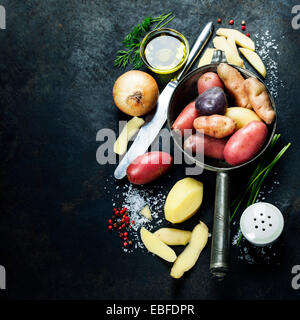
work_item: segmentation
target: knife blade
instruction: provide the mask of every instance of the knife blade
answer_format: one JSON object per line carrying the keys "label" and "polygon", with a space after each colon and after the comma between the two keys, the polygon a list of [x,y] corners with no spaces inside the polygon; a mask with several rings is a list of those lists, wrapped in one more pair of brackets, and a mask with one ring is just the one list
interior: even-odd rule
{"label": "knife blade", "polygon": [[127,168],[132,161],[139,156],[145,153],[160,131],[167,119],[167,113],[169,101],[180,79],[185,75],[197,58],[203,49],[213,31],[213,22],[208,22],[198,37],[191,50],[184,68],[178,76],[176,80],[169,82],[160,95],[158,100],[157,109],[154,116],[151,121],[144,125],[140,130],[130,148],[118,165],[114,173],[114,177],[117,179],[121,179],[125,177]]}

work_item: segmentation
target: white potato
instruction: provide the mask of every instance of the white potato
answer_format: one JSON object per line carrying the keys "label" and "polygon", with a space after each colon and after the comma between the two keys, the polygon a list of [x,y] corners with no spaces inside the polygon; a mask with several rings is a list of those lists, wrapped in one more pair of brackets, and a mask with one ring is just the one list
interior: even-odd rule
{"label": "white potato", "polygon": [[135,134],[139,129],[145,122],[142,118],[136,117],[134,117],[130,120],[129,120],[123,129],[120,135],[116,141],[114,145],[114,152],[117,154],[122,155],[126,152],[128,143],[129,141]]}
{"label": "white potato", "polygon": [[208,228],[201,220],[200,223],[195,226],[192,232],[190,242],[184,250],[178,257],[172,267],[170,275],[174,278],[178,279],[186,272],[192,268],[196,263],[200,255],[208,240]]}
{"label": "white potato", "polygon": [[149,252],[153,253],[156,255],[169,262],[174,262],[177,258],[176,254],[172,248],[171,248],[163,242],[156,236],[152,233],[143,227],[142,227],[140,231],[140,233],[142,241]]}
{"label": "white potato", "polygon": [[200,59],[198,66],[199,67],[206,65],[211,63],[215,49],[211,48],[207,48],[204,53]]}
{"label": "white potato", "polygon": [[255,51],[255,44],[251,38],[249,37],[248,37],[241,32],[237,30],[233,29],[225,28],[219,28],[216,32],[217,35],[221,36],[225,36],[226,38],[230,37],[234,39],[237,44],[242,47],[246,48],[250,50]]}
{"label": "white potato", "polygon": [[150,209],[148,205],[147,205],[141,210],[141,214],[149,220],[152,220],[152,217]]}
{"label": "white potato", "polygon": [[189,231],[172,228],[159,228],[154,234],[162,241],[166,244],[169,245],[186,245],[189,241],[191,236],[191,232]]}
{"label": "white potato", "polygon": [[239,48],[240,51],[254,68],[265,78],[266,76],[266,70],[265,66],[263,62],[257,53],[248,49],[244,48]]}
{"label": "white potato", "polygon": [[244,66],[244,62],[243,61],[235,51],[229,43],[225,37],[218,36],[213,39],[213,41],[214,47],[219,50],[221,50],[225,52],[226,59],[228,63],[242,67]]}

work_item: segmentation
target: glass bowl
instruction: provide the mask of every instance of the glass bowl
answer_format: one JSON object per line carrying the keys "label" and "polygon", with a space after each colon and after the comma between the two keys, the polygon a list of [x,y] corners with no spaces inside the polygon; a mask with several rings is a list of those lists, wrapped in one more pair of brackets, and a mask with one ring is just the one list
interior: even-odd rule
{"label": "glass bowl", "polygon": [[[159,74],[170,74],[175,72],[182,68],[185,63],[187,60],[189,53],[189,45],[187,40],[182,34],[177,31],[173,29],[167,28],[160,28],[162,29],[157,29],[150,32],[146,35],[142,41],[140,48],[140,55],[143,62],[145,66],[146,66],[152,71]],[[152,66],[151,65],[147,60],[145,55],[145,51],[148,44],[153,38],[160,36],[161,35],[168,35],[176,38],[180,40],[184,44],[185,54],[184,58],[182,59],[178,65],[169,69],[158,69]]]}

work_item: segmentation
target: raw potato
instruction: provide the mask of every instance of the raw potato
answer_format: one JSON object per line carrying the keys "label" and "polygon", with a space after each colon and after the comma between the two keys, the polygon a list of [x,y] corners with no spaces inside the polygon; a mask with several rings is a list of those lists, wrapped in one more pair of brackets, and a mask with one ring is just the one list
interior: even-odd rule
{"label": "raw potato", "polygon": [[230,95],[234,98],[237,106],[245,108],[252,109],[252,107],[249,101],[246,91],[244,87],[244,81],[245,81],[243,77],[239,71],[233,67],[225,63],[221,63],[217,68],[217,73],[224,83],[225,87]]}
{"label": "raw potato", "polygon": [[199,62],[198,67],[200,67],[211,63],[215,49],[211,48],[207,48],[204,53]]}
{"label": "raw potato", "polygon": [[169,262],[174,262],[177,258],[176,254],[173,249],[168,246],[152,233],[143,227],[142,227],[140,231],[142,241],[149,252],[153,253],[156,255]]}
{"label": "raw potato", "polygon": [[230,37],[233,38],[236,43],[240,46],[246,48],[250,50],[255,51],[255,45],[252,39],[251,39],[239,31],[237,30],[225,28],[219,28],[216,32],[217,35],[221,36],[225,36],[226,38]]}
{"label": "raw potato", "polygon": [[261,82],[256,78],[248,78],[245,82],[245,88],[249,98],[249,101],[253,107],[258,116],[268,124],[271,124],[274,120],[276,116],[274,109],[273,109],[268,95],[267,90],[263,83]]}
{"label": "raw potato", "polygon": [[130,140],[136,133],[139,129],[145,122],[142,118],[134,117],[129,121],[128,121],[114,145],[114,152],[117,154],[122,155],[126,152],[128,143]]}
{"label": "raw potato", "polygon": [[169,245],[185,245],[190,241],[191,233],[190,231],[183,230],[172,228],[161,228],[154,233],[158,238],[166,244]]}
{"label": "raw potato", "polygon": [[198,154],[203,154],[204,152],[204,155],[210,157],[223,160],[224,158],[224,153],[223,155],[224,148],[227,142],[227,139],[219,139],[204,135],[197,133],[199,134],[196,134],[192,135],[185,140],[184,145],[184,150],[189,151],[187,152]]}
{"label": "raw potato", "polygon": [[164,208],[166,221],[167,220],[173,223],[180,223],[188,219],[194,215],[200,207],[202,203],[203,195],[203,184],[195,179],[189,177],[178,181],[173,187],[170,191],[167,197]]}
{"label": "raw potato", "polygon": [[149,220],[152,220],[152,217],[150,209],[148,205],[147,205],[141,210],[141,214]]}
{"label": "raw potato", "polygon": [[190,241],[188,245],[184,250],[178,257],[175,262],[171,270],[170,276],[177,279],[181,278],[184,273],[192,268],[196,263],[198,259],[208,240],[208,228],[204,223],[200,221],[200,223],[194,227],[192,232]]}
{"label": "raw potato", "polygon": [[184,137],[185,129],[188,134],[187,130],[193,130],[193,121],[199,116],[200,116],[199,112],[196,110],[195,105],[195,101],[194,101],[190,103],[181,111],[181,112],[176,119],[171,128]]}
{"label": "raw potato", "polygon": [[233,166],[239,165],[246,162],[250,160],[259,152],[266,140],[268,134],[268,130],[266,124],[261,121],[252,121],[246,126],[240,129],[231,136],[225,146],[224,151],[224,155],[226,162]]}
{"label": "raw potato", "polygon": [[200,76],[197,82],[197,86],[198,92],[199,95],[203,94],[206,90],[211,89],[213,88],[211,87],[218,87],[224,90],[224,86],[223,83],[217,74],[218,73],[212,72],[206,72]]}
{"label": "raw potato", "polygon": [[196,108],[200,116],[207,116],[215,114],[218,114],[223,115],[228,105],[226,95],[223,89],[219,87],[215,86],[208,89],[198,96],[195,103]]}
{"label": "raw potato", "polygon": [[225,52],[226,59],[228,62],[228,63],[236,65],[242,67],[244,66],[244,62],[243,61],[239,56],[237,52],[232,48],[232,44],[229,43],[225,37],[218,36],[213,39],[213,41],[214,47],[219,50],[221,50]]}
{"label": "raw potato", "polygon": [[169,154],[165,152],[156,151],[152,151],[139,156],[131,162],[126,171],[129,182],[139,185],[149,183],[157,179],[165,173],[172,166],[173,162],[173,157]]}
{"label": "raw potato", "polygon": [[261,121],[261,120],[254,111],[253,111],[249,109],[237,107],[232,107],[226,109],[225,115],[235,121],[237,125],[238,130],[239,129],[245,126],[252,121]]}
{"label": "raw potato", "polygon": [[227,40],[228,44],[231,48],[234,53],[238,56],[239,56],[239,54],[235,41],[232,37],[228,37]]}
{"label": "raw potato", "polygon": [[235,132],[237,125],[234,120],[225,116],[221,115],[212,115],[210,116],[201,116],[195,119],[194,121],[194,125],[195,129],[211,137],[218,138],[223,138],[228,136]]}
{"label": "raw potato", "polygon": [[256,52],[250,50],[245,48],[239,48],[240,51],[254,68],[265,78],[266,76],[266,70],[265,66],[263,62]]}

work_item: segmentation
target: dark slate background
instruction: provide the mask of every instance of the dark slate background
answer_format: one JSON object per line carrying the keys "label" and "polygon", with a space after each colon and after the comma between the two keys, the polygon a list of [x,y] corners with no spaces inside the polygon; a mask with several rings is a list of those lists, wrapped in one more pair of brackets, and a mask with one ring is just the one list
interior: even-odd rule
{"label": "dark slate background", "polygon": [[[7,272],[7,290],[0,295],[20,299],[253,299],[298,299],[299,292],[291,288],[292,266],[300,263],[299,240],[300,215],[299,112],[300,84],[299,63],[300,30],[296,31],[291,28],[291,9],[296,1],[208,1],[168,0],[164,1],[52,0],[1,0],[7,11],[7,30],[0,30],[0,102],[1,106],[0,137],[1,146],[0,187],[0,265],[5,265]],[[114,187],[124,185],[127,181],[115,182],[113,178],[114,165],[99,166],[95,157],[99,144],[96,140],[97,130],[104,128],[118,129],[118,120],[128,119],[113,106],[112,87],[116,78],[124,71],[113,67],[113,60],[123,38],[134,25],[148,15],[154,16],[172,11],[177,15],[169,26],[185,34],[191,45],[206,22],[222,17],[224,21],[246,19],[249,33],[268,30],[276,39],[281,54],[277,57],[279,78],[286,85],[280,86],[276,100],[278,112],[278,130],[282,135],[278,148],[291,141],[292,147],[276,167],[277,175],[271,174],[266,183],[268,190],[276,179],[280,182],[265,200],[277,205],[283,212],[286,224],[282,238],[270,252],[277,257],[271,264],[262,263],[251,265],[239,258],[247,245],[244,241],[239,249],[232,248],[230,275],[223,283],[212,281],[208,270],[210,241],[196,267],[180,280],[173,280],[169,275],[170,265],[139,249],[128,255],[121,250],[119,239],[107,231],[107,222],[112,210],[111,194],[117,192]],[[212,228],[215,177],[213,173],[205,172],[199,177],[205,186],[204,204],[198,216],[188,222],[187,226],[191,228],[200,217]],[[184,177],[184,167],[176,165],[169,174],[156,182],[168,191],[177,180]],[[246,183],[250,173],[243,171],[232,177],[232,197]],[[248,248],[255,257],[259,251]],[[150,190],[154,184],[150,184],[146,189]]]}

